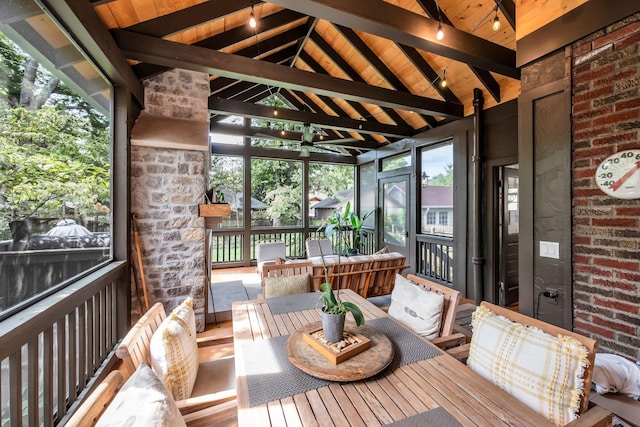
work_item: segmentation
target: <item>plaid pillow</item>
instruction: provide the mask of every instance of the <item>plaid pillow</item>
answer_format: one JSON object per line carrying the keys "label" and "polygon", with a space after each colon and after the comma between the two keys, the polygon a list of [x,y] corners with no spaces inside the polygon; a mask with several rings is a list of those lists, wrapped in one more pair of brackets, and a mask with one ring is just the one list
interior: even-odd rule
{"label": "plaid pillow", "polygon": [[588,363],[588,351],[584,345],[574,338],[560,335],[555,337],[536,328],[517,323],[496,314],[485,307],[479,306],[472,316],[473,333],[467,363],[469,367],[557,425],[564,425],[577,418],[584,386],[583,375]]}

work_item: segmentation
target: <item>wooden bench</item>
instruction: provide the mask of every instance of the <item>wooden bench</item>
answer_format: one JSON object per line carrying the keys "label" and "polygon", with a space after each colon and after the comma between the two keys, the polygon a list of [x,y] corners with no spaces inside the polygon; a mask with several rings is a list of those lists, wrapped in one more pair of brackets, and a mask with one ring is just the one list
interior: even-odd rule
{"label": "wooden bench", "polygon": [[[336,288],[352,290],[365,298],[387,295],[392,292],[395,281],[395,276],[411,266],[405,264],[406,257],[398,253],[390,253],[386,254],[360,255],[348,257],[340,257],[338,262],[338,256],[324,256],[324,264],[320,256],[304,260],[292,260],[283,265],[263,265],[262,277],[267,277],[275,274],[284,275],[293,274],[286,269],[298,269],[298,264],[302,264],[303,268],[311,266],[313,290],[318,290],[321,283],[325,282],[327,278]],[[275,270],[279,273],[271,273]]]}
{"label": "wooden bench", "polygon": [[[135,371],[142,362],[151,367],[149,347],[153,334],[158,328],[166,316],[163,305],[157,302],[140,318],[123,339],[116,350],[116,355],[121,361],[119,368],[111,372],[83,402],[68,421],[67,426],[75,427],[94,425],[125,382]],[[211,388],[219,387],[220,383],[208,372],[221,372],[231,369],[232,374],[234,363],[233,358],[219,358],[211,360],[203,360],[202,356],[210,353],[205,350],[199,351],[200,359],[200,368],[192,396],[186,399],[175,401],[187,425],[192,426],[209,425],[216,420],[220,421],[237,417],[237,408],[235,384],[235,374],[233,374],[233,386],[222,391],[215,391]]]}

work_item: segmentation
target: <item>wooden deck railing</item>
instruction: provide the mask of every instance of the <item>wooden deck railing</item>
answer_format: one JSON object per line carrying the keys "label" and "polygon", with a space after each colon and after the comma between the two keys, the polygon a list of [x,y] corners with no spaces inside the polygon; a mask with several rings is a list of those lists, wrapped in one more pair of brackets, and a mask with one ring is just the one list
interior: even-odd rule
{"label": "wooden deck railing", "polygon": [[[0,323],[0,401],[2,416],[2,425],[38,425],[51,426],[58,423],[108,358],[118,339],[118,327],[116,283],[124,276],[127,270],[125,262],[113,262],[61,290]],[[121,322],[129,317],[122,316]]]}
{"label": "wooden deck railing", "polygon": [[439,236],[427,235],[418,235],[417,242],[416,270],[417,274],[434,280],[441,283],[448,284],[453,284],[454,262],[454,242],[452,238]]}

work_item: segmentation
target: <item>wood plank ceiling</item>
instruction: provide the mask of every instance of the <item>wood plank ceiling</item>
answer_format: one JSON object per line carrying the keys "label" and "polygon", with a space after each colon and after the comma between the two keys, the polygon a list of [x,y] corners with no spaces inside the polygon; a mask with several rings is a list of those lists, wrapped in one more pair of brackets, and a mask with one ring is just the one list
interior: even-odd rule
{"label": "wood plank ceiling", "polygon": [[[92,0],[94,9],[141,80],[173,67],[209,72],[211,92],[209,104],[212,129],[218,132],[234,132],[219,121],[230,114],[274,120],[273,107],[255,104],[276,92],[292,111],[280,111],[276,120],[310,124],[324,130],[333,144],[347,147],[352,155],[375,148],[472,113],[473,88],[483,89],[485,109],[516,98],[520,92],[519,71],[515,66],[515,8],[513,0],[388,0],[275,0],[267,2],[244,0]],[[252,10],[258,26],[253,30],[248,24]],[[441,21],[445,37],[437,41],[436,33]],[[491,27],[496,15],[502,24],[497,32]],[[440,86],[446,76],[447,87]]]}

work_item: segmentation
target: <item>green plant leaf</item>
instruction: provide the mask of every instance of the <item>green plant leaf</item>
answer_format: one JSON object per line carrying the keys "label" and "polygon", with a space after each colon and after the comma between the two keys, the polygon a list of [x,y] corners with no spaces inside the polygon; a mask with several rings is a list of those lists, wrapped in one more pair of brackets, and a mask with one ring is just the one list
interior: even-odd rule
{"label": "green plant leaf", "polygon": [[361,326],[364,322],[364,317],[359,307],[354,304],[350,302],[343,302],[342,305],[346,311],[350,312],[353,316],[357,326]]}

